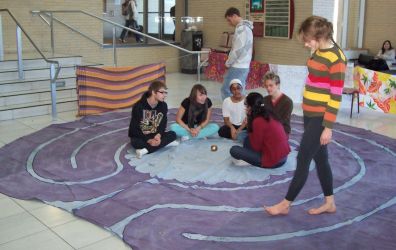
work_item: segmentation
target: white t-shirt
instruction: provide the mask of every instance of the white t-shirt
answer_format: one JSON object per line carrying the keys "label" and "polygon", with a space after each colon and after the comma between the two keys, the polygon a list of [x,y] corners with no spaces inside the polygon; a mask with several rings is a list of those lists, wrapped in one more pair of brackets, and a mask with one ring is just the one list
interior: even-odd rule
{"label": "white t-shirt", "polygon": [[245,108],[244,103],[244,99],[237,103],[232,102],[231,97],[227,97],[223,102],[222,107],[222,111],[223,117],[229,117],[230,121],[232,124],[240,126],[242,123],[246,116]]}

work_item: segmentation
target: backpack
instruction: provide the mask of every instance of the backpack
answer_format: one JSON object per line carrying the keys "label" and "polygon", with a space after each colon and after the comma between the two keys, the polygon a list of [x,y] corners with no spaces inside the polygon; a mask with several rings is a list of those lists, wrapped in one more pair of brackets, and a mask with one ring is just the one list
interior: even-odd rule
{"label": "backpack", "polygon": [[123,16],[127,16],[128,14],[128,6],[129,2],[127,1],[123,3],[121,7],[122,7],[122,14]]}

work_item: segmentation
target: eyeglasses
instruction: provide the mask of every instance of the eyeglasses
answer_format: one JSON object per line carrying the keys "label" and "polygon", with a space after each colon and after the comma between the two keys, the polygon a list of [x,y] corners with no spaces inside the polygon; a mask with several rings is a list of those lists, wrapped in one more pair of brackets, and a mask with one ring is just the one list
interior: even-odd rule
{"label": "eyeglasses", "polygon": [[169,93],[166,91],[155,91],[164,95],[167,95]]}

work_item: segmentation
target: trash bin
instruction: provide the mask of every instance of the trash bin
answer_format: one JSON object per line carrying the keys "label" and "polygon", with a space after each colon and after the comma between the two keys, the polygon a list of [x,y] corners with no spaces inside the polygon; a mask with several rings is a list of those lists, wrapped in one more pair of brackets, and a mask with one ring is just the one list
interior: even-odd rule
{"label": "trash bin", "polygon": [[[191,51],[200,51],[203,46],[203,35],[202,31],[183,30],[181,36],[181,47]],[[191,54],[181,51],[180,54],[181,58],[180,59],[180,68],[182,73],[192,74],[196,74],[197,72],[198,61],[197,57],[199,57],[195,54]]]}

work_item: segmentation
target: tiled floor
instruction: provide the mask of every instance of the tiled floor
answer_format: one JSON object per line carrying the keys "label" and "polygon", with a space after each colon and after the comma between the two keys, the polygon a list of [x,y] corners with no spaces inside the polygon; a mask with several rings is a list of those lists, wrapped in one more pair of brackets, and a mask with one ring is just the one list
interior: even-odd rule
{"label": "tiled floor", "polygon": [[[27,201],[10,198],[0,193],[0,250],[5,249],[9,250],[14,249],[82,249],[86,250],[91,249],[113,249],[131,249],[118,238],[107,231],[55,207],[49,206],[37,201]],[[396,139],[396,116],[383,114],[362,107],[359,117],[355,113],[352,119],[349,118],[349,110],[350,100],[344,96],[342,107],[338,116],[338,122],[370,130]],[[20,137],[34,132],[51,124],[52,120],[50,116],[41,116],[0,122],[0,147]],[[167,100],[169,107],[178,107],[183,98],[188,96],[191,86],[196,82],[195,75],[167,74],[169,93]],[[203,85],[208,89],[209,96],[216,107],[221,107],[221,100],[219,94],[220,84],[202,80]],[[58,113],[58,123],[67,122],[76,120],[76,112]],[[299,105],[295,103],[294,113],[299,115],[302,113]],[[264,93],[263,88],[254,91]]]}

